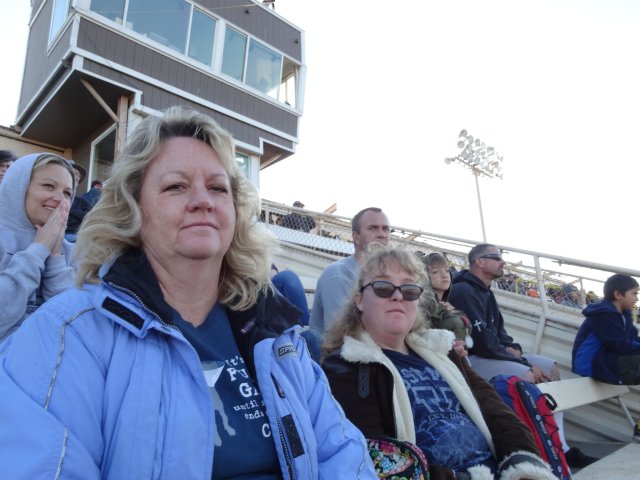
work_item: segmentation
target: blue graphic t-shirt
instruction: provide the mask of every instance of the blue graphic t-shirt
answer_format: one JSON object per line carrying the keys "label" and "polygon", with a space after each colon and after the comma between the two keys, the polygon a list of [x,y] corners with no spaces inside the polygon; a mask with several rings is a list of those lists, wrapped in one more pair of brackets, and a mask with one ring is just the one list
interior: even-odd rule
{"label": "blue graphic t-shirt", "polygon": [[423,450],[430,464],[445,466],[455,471],[464,471],[473,465],[484,464],[493,469],[494,465],[490,448],[484,436],[466,413],[452,390],[438,371],[423,359],[413,352],[407,355],[391,350],[383,351],[394,364],[400,373],[408,393],[412,408],[416,433],[416,443]]}
{"label": "blue graphic t-shirt", "polygon": [[250,377],[232,333],[226,311],[223,306],[216,304],[203,324],[196,328],[182,319],[178,313],[174,311],[174,322],[199,355],[206,380],[211,392],[215,413],[217,434],[215,438],[213,480],[236,479],[281,480],[282,476],[263,400],[257,386]]}

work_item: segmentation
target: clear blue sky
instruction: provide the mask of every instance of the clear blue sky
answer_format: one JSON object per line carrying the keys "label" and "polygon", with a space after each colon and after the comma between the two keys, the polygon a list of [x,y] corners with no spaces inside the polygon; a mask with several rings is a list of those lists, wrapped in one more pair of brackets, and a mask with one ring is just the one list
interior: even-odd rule
{"label": "clear blue sky", "polygon": [[[305,30],[307,74],[305,105],[297,154],[260,173],[262,197],[289,204],[301,199],[309,209],[321,211],[337,202],[339,215],[351,215],[364,206],[378,205],[388,212],[392,224],[475,240],[482,239],[473,175],[458,165],[445,165],[443,158],[457,154],[457,134],[463,128],[496,148],[504,157],[504,180],[480,179],[487,235],[490,242],[640,269],[640,261],[635,251],[636,197],[640,168],[637,144],[640,104],[640,27],[640,2],[629,0],[490,0],[406,1],[390,4],[357,0],[335,3],[288,0],[276,0],[276,12]],[[30,1],[0,2],[3,25],[0,36],[4,48],[0,124],[13,124],[21,81]]]}

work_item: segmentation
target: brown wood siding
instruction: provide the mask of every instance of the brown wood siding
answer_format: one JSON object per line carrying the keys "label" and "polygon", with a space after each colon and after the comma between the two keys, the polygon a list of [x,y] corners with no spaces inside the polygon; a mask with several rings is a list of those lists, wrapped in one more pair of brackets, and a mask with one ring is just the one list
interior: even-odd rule
{"label": "brown wood siding", "polygon": [[25,67],[18,109],[19,114],[23,112],[27,105],[36,93],[59,65],[64,56],[69,49],[71,38],[71,30],[70,25],[57,42],[53,50],[47,56],[48,41],[52,2],[47,2],[40,14],[30,29],[25,60]]}
{"label": "brown wood siding", "polygon": [[297,29],[259,5],[246,0],[198,0],[194,2],[200,5],[252,35],[286,54],[300,63],[302,60],[302,46],[301,31]]}
{"label": "brown wood siding", "polygon": [[190,101],[182,97],[166,91],[154,85],[142,81],[86,59],[84,65],[86,70],[141,91],[143,92],[142,102],[144,106],[157,110],[163,110],[174,105],[185,105],[206,113],[214,118],[238,140],[259,148],[261,139],[290,151],[294,148],[293,142],[273,133],[258,128],[214,110],[209,109],[198,103]]}
{"label": "brown wood siding", "polygon": [[266,124],[289,135],[297,137],[298,115],[260,99],[236,87],[195,69],[139,43],[135,42],[83,18],[80,24],[78,46],[112,62],[142,73],[151,77],[209,101],[261,123]]}

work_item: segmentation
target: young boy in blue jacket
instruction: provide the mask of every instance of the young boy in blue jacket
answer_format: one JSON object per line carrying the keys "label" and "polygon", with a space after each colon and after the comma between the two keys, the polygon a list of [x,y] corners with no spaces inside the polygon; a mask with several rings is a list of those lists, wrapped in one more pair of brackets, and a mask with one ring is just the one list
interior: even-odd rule
{"label": "young boy in blue jacket", "polygon": [[589,376],[605,383],[633,385],[640,384],[640,339],[632,317],[631,311],[638,299],[638,282],[632,277],[622,274],[615,274],[606,280],[604,287],[604,300],[598,303],[588,305],[582,312],[586,318],[580,327],[573,345],[572,358],[572,371],[583,376]]}

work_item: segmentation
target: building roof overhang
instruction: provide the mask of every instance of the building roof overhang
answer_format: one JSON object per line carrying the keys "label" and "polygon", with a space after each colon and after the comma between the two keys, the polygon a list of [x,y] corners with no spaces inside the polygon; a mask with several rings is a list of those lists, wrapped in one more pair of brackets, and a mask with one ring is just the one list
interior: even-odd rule
{"label": "building roof overhang", "polygon": [[21,131],[21,135],[41,142],[66,148],[73,148],[87,138],[112,119],[110,114],[98,101],[81,80],[87,81],[98,95],[113,112],[117,113],[118,99],[122,96],[131,96],[136,91],[86,74],[77,70],[70,70],[58,78],[53,88],[45,89],[38,99],[32,102],[33,107],[25,111],[16,127]]}

